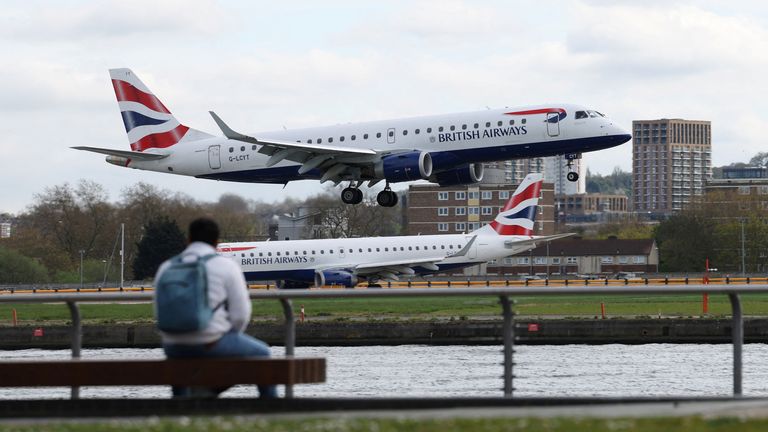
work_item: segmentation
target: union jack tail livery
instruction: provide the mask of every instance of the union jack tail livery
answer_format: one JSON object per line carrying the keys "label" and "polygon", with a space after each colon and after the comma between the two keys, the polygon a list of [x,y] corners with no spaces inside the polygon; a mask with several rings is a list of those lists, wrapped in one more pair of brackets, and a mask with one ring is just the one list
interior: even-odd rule
{"label": "union jack tail livery", "polygon": [[130,69],[122,68],[118,69],[110,69],[110,75],[130,145],[133,151],[140,152],[153,148],[167,148],[183,141],[188,141],[210,137],[211,135],[192,129],[180,123],[167,108]]}
{"label": "union jack tail livery", "polygon": [[480,234],[488,234],[493,233],[504,236],[534,236],[534,226],[543,179],[542,173],[533,173],[526,176],[522,183],[520,184],[503,209],[491,223],[478,230]]}

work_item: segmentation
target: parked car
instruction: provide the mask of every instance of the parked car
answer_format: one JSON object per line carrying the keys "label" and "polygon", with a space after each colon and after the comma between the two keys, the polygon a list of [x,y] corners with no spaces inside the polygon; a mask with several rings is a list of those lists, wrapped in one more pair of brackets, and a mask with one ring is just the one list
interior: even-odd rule
{"label": "parked car", "polygon": [[621,280],[627,280],[636,279],[638,278],[635,273],[629,272],[618,272],[614,275],[613,275],[612,279]]}

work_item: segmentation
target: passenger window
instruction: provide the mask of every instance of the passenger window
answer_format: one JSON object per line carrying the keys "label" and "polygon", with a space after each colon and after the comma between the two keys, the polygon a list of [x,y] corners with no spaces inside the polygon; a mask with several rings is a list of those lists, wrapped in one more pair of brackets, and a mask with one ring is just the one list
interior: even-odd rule
{"label": "passenger window", "polygon": [[340,139],[341,142],[345,141],[345,137],[343,136],[341,136]]}
{"label": "passenger window", "polygon": [[259,257],[263,257],[263,253],[260,252],[259,255]]}
{"label": "passenger window", "polygon": [[514,125],[514,120],[510,120],[509,123],[509,125]]}
{"label": "passenger window", "polygon": [[436,246],[434,244],[432,248],[434,249],[432,250],[436,250]]}
{"label": "passenger window", "polygon": [[234,152],[234,148],[232,147],[230,147],[229,150],[230,153],[233,153]]}
{"label": "passenger window", "polygon": [[420,132],[420,129],[415,129],[414,133],[417,134],[421,133]]}
{"label": "passenger window", "polygon": [[377,139],[378,138],[381,138],[381,133],[380,132],[376,134]]}
{"label": "passenger window", "polygon": [[[257,146],[256,145],[252,145],[252,151],[256,151],[257,150]],[[300,140],[296,142],[301,142]]]}
{"label": "passenger window", "polygon": [[320,253],[323,254],[324,254],[324,250],[321,250]]}
{"label": "passenger window", "polygon": [[486,122],[486,123],[485,127],[487,128],[491,126],[491,122]]}
{"label": "passenger window", "polygon": [[498,127],[502,126],[503,122],[502,121],[498,121],[497,124],[497,126],[500,126]]}
{"label": "passenger window", "polygon": [[268,256],[272,256],[272,253],[270,252],[268,252]]}
{"label": "passenger window", "polygon": [[403,130],[403,134],[405,137],[408,133],[408,131],[407,130]]}
{"label": "passenger window", "polygon": [[318,144],[322,143],[322,139],[318,138],[317,141]]}
{"label": "passenger window", "polygon": [[310,144],[312,144],[312,139],[309,139],[307,142]]}
{"label": "passenger window", "polygon": [[368,248],[368,251],[369,253],[373,251],[372,250],[371,248]]}
{"label": "passenger window", "polygon": [[356,139],[356,135],[352,135],[351,138],[352,141],[355,141]]}
{"label": "passenger window", "polygon": [[439,132],[443,132],[444,131],[444,127],[442,126],[440,126],[438,130]]}
{"label": "passenger window", "polygon": [[445,249],[445,245],[441,245],[441,249],[445,250],[443,249]]}
{"label": "passenger window", "polygon": [[408,249],[410,251],[412,251],[413,250],[411,246],[409,246]]}
{"label": "passenger window", "polygon": [[245,150],[245,146],[241,146],[240,151],[244,152]]}
{"label": "passenger window", "polygon": [[[348,249],[349,254],[350,253],[353,253],[353,249]],[[361,252],[363,251],[361,250],[360,250]]]}
{"label": "passenger window", "polygon": [[384,250],[386,252],[390,251],[389,250],[388,247],[385,247]]}
{"label": "passenger window", "polygon": [[279,256],[280,256],[280,252],[276,252],[276,255]]}
{"label": "passenger window", "polygon": [[524,117],[521,121],[522,124],[526,124],[526,120]]}
{"label": "passenger window", "polygon": [[429,133],[431,133],[432,132],[432,128],[430,127],[431,128],[427,128],[426,132]]}
{"label": "passenger window", "polygon": [[368,138],[368,134],[367,133],[363,135],[363,138],[367,140]]}
{"label": "passenger window", "polygon": [[361,248],[359,248],[359,253],[363,253],[363,249]]}
{"label": "passenger window", "polygon": [[479,128],[479,124],[477,123],[475,123],[474,126],[475,129],[478,129]]}
{"label": "passenger window", "polygon": [[296,251],[295,250],[294,255],[299,255],[299,253],[300,252]]}
{"label": "passenger window", "polygon": [[455,126],[453,125],[451,125],[450,128],[451,131],[455,131]]}
{"label": "passenger window", "polygon": [[329,254],[333,254],[333,250],[331,250],[333,249],[329,250]]}
{"label": "passenger window", "polygon": [[416,246],[415,248],[418,252],[419,249],[420,251],[419,246]]}
{"label": "passenger window", "polygon": [[449,245],[449,249],[453,249],[453,245]]}
{"label": "passenger window", "polygon": [[314,251],[313,249],[311,252],[312,255],[315,255],[316,253],[315,249]]}
{"label": "passenger window", "polygon": [[303,255],[307,255],[307,251],[305,249],[303,252]]}
{"label": "passenger window", "polygon": [[462,125],[462,130],[466,130],[467,129],[467,125],[465,124]]}
{"label": "passenger window", "polygon": [[380,252],[380,248],[376,248],[376,252]]}
{"label": "passenger window", "polygon": [[404,251],[404,247],[400,247],[400,250],[403,251]]}
{"label": "passenger window", "polygon": [[329,139],[328,137],[328,142],[331,143],[333,142],[333,138],[331,136]]}
{"label": "passenger window", "polygon": [[389,137],[393,137],[394,135],[394,131],[389,131],[388,134]]}

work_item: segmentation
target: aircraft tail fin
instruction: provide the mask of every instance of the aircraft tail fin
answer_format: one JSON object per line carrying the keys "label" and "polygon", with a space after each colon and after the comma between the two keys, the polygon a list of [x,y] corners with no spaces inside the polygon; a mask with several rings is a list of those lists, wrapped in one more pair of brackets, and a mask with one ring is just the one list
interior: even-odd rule
{"label": "aircraft tail fin", "polygon": [[475,231],[476,234],[487,235],[516,236],[530,236],[534,235],[534,227],[543,179],[542,173],[532,173],[527,175],[512,195],[501,212],[496,217],[492,222]]}
{"label": "aircraft tail fin", "polygon": [[191,128],[180,123],[166,107],[130,69],[123,68],[109,70],[112,82],[130,145],[132,150],[139,152],[152,148],[167,148],[184,141],[192,141],[213,136]]}

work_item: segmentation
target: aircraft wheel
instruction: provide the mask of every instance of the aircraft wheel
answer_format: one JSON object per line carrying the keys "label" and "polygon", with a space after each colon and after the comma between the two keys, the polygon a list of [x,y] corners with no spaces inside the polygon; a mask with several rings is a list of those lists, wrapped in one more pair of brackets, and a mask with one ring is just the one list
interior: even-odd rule
{"label": "aircraft wheel", "polygon": [[[351,187],[348,187],[343,189],[341,193],[341,197],[342,201],[346,204],[357,204],[356,199],[358,195],[359,190]],[[359,195],[362,195],[361,191]]]}
{"label": "aircraft wheel", "polygon": [[363,200],[363,192],[358,188],[355,189],[355,197],[352,203],[353,204],[358,204],[362,202]]}
{"label": "aircraft wheel", "polygon": [[567,180],[571,182],[576,182],[579,178],[579,174],[576,172],[569,172],[567,175]]}
{"label": "aircraft wheel", "polygon": [[389,190],[385,190],[380,192],[377,196],[377,200],[378,204],[384,207],[392,207],[396,205],[398,201],[397,194]]}

